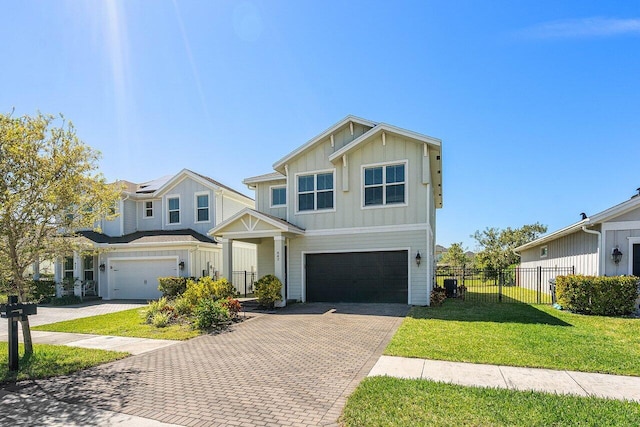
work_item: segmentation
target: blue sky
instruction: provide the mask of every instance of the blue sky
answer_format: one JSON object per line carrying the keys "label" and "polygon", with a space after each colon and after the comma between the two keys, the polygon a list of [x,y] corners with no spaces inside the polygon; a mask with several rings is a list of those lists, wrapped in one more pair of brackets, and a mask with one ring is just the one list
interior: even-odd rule
{"label": "blue sky", "polygon": [[476,245],[470,234],[486,227],[515,227],[539,221],[553,230],[578,221],[580,211],[591,215],[629,198],[640,184],[640,2],[584,1],[420,1],[416,2],[270,1],[25,1],[5,2],[0,33],[0,111],[13,114],[62,113],[74,123],[82,140],[102,152],[101,170],[108,180],[123,179],[141,182],[190,168],[250,194],[241,179],[271,171],[272,163],[348,114],[405,128],[443,139],[444,208],[438,211],[437,242],[444,245],[460,241],[471,250]]}

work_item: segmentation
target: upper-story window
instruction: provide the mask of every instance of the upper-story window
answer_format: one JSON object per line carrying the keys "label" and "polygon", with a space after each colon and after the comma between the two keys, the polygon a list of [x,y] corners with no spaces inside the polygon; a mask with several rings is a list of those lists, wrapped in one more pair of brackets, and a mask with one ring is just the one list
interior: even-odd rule
{"label": "upper-story window", "polygon": [[168,209],[168,224],[180,224],[180,197],[167,197]]}
{"label": "upper-story window", "polygon": [[299,175],[297,180],[298,188],[298,211],[309,211],[327,209],[333,209],[334,205],[334,182],[333,171],[326,173],[317,173],[305,175]]}
{"label": "upper-story window", "polygon": [[364,169],[364,206],[368,206],[400,204],[406,203],[406,194],[405,190],[406,184],[406,173],[405,175],[406,163],[394,164],[366,167]]}
{"label": "upper-story window", "polygon": [[286,206],[287,202],[286,201],[286,186],[273,186],[275,187],[270,187],[271,191],[271,207],[275,207]]}
{"label": "upper-story window", "polygon": [[547,257],[548,255],[548,246],[542,246],[540,249],[540,257],[543,258]]}
{"label": "upper-story window", "polygon": [[209,194],[196,194],[196,222],[209,222]]}
{"label": "upper-story window", "polygon": [[144,204],[144,218],[153,218],[154,214],[153,213],[153,201],[145,201]]}

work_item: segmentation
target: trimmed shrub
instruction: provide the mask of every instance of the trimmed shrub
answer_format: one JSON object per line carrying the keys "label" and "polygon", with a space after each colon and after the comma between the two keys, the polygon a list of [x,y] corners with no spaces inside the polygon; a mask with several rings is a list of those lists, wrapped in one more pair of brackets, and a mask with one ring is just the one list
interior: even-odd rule
{"label": "trimmed shrub", "polygon": [[556,291],[558,302],[561,306],[570,311],[582,314],[612,316],[627,315],[633,312],[635,307],[635,302],[638,296],[638,278],[633,276],[598,277],[594,276],[571,275],[567,276],[557,276],[556,281]]}
{"label": "trimmed shrub", "polygon": [[198,281],[190,280],[187,281],[187,288],[182,297],[188,301],[193,305],[197,305],[199,301],[204,299],[217,300],[235,296],[236,292],[232,284],[228,282],[225,278],[215,281],[210,277],[201,277]]}
{"label": "trimmed shrub", "polygon": [[444,287],[435,286],[432,291],[430,297],[430,305],[433,306],[438,306],[442,305],[442,304],[446,298],[446,291]]}
{"label": "trimmed shrub", "polygon": [[233,319],[237,318],[238,314],[242,309],[240,302],[236,299],[229,297],[228,298],[219,300],[223,306],[227,308],[229,312],[231,318]]}
{"label": "trimmed shrub", "polygon": [[158,290],[161,291],[164,297],[174,298],[182,294],[186,291],[187,285],[187,278],[181,277],[161,277],[157,279],[159,283]]}
{"label": "trimmed shrub", "polygon": [[180,316],[186,317],[192,315],[194,307],[186,298],[179,298],[173,301],[173,306],[177,314]]}
{"label": "trimmed shrub", "polygon": [[47,303],[51,301],[51,299],[55,297],[56,293],[56,284],[54,280],[34,280],[29,283],[29,293],[33,301],[40,303]]}
{"label": "trimmed shrub", "polygon": [[158,318],[158,322],[160,322],[160,315],[167,317],[167,324],[174,320],[177,316],[176,310],[174,308],[170,303],[166,297],[162,297],[155,301],[151,301],[146,309],[144,313],[145,319],[145,323],[150,324],[155,324],[155,320],[154,319]]}
{"label": "trimmed shrub", "polygon": [[52,298],[51,300],[51,304],[56,306],[71,305],[78,304],[82,301],[80,297],[75,295],[68,295],[57,298]]}
{"label": "trimmed shrub", "polygon": [[276,276],[272,275],[265,275],[256,282],[254,286],[255,291],[254,292],[259,304],[264,307],[273,308],[276,301],[281,301],[282,299],[281,294],[282,284]]}
{"label": "trimmed shrub", "polygon": [[221,301],[216,301],[209,299],[201,299],[194,310],[194,315],[193,326],[197,329],[208,330],[221,325],[229,321],[230,317],[229,310],[225,307],[223,305]]}

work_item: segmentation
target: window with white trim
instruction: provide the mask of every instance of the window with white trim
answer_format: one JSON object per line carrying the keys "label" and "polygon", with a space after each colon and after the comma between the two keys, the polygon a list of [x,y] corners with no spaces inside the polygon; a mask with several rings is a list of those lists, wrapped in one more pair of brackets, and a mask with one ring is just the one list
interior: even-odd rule
{"label": "window with white trim", "polygon": [[151,218],[154,216],[153,213],[153,201],[145,201],[144,204],[144,217],[147,218]]}
{"label": "window with white trim", "polygon": [[72,257],[66,257],[64,258],[63,269],[63,279],[65,279],[70,282],[68,283],[73,283],[74,275],[74,258]]}
{"label": "window with white trim", "polygon": [[271,207],[286,206],[286,186],[279,186],[277,187],[271,187]]}
{"label": "window with white trim", "polygon": [[333,209],[334,205],[334,181],[332,172],[326,173],[318,173],[298,176],[298,211],[308,211],[328,209]]}
{"label": "window with white trim", "polygon": [[83,259],[83,280],[87,281],[90,280],[94,280],[94,260],[93,256],[85,256]]}
{"label": "window with white trim", "polygon": [[168,207],[168,224],[180,224],[180,197],[171,197],[167,199]]}
{"label": "window with white trim", "polygon": [[200,194],[196,196],[196,222],[209,222],[209,194]]}
{"label": "window with white trim", "polygon": [[406,185],[405,168],[405,163],[400,164],[394,164],[364,168],[364,206],[386,205],[397,204],[404,204],[406,201],[405,189]]}

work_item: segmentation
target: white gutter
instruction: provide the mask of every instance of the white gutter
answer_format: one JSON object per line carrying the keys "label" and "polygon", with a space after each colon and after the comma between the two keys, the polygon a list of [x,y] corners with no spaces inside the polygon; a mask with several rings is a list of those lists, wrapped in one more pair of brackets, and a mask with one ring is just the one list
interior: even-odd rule
{"label": "white gutter", "polygon": [[604,273],[604,269],[602,251],[602,236],[601,232],[594,230],[590,230],[585,227],[587,226],[582,226],[582,231],[586,232],[585,233],[597,235],[598,261],[598,266],[597,275],[600,276],[602,272],[603,273]]}

